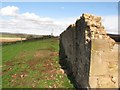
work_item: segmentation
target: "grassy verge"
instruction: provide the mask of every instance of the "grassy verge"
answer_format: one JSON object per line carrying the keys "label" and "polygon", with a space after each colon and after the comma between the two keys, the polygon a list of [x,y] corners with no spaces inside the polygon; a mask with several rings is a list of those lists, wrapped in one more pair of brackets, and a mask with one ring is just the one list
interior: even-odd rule
{"label": "grassy verge", "polygon": [[27,42],[20,43],[3,46],[2,51],[3,56],[2,57],[2,66],[3,64],[2,73],[2,84],[3,88],[73,88],[73,86],[70,82],[66,75],[67,74],[64,74],[58,62],[59,62],[59,58],[58,53],[59,49],[58,40],[56,39],[45,39],[47,40],[42,40]]}

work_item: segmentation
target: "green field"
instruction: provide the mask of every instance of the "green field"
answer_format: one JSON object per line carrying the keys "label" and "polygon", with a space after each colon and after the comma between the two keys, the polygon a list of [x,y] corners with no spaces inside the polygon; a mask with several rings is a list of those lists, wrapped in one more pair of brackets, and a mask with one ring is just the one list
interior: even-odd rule
{"label": "green field", "polygon": [[40,40],[28,42],[19,43],[15,44],[6,45],[2,47],[2,66],[3,64],[2,71],[2,87],[5,88],[73,88],[73,85],[72,85],[67,77],[67,75],[63,73],[59,64],[59,52],[58,54],[59,48],[59,43],[57,39],[53,38],[54,39],[50,38],[52,39]]}

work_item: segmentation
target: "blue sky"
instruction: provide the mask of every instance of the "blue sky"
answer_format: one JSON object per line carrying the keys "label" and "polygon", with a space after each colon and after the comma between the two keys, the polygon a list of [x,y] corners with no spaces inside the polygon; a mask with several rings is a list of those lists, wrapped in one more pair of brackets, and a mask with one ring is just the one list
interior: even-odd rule
{"label": "blue sky", "polygon": [[76,2],[62,2],[64,3],[60,2],[34,2],[35,3],[31,2],[8,2],[10,3],[5,2],[3,4],[2,2],[2,7],[9,6],[16,6],[20,8],[19,12],[21,13],[28,12],[34,13],[41,16],[45,16],[49,17],[48,16],[52,18],[58,18],[73,17],[79,16],[83,13],[91,13],[97,15],[103,16],[104,15],[117,15],[118,9],[118,3],[116,2],[78,2],[80,3]]}
{"label": "blue sky", "polygon": [[78,18],[84,13],[88,13],[103,17],[102,18],[102,22],[105,27],[107,32],[110,33],[118,33],[118,3],[116,2],[2,2],[2,6],[0,10],[0,15],[1,13],[2,18],[0,18],[1,23],[3,28],[2,28],[1,32],[12,32],[16,33],[17,32],[23,33],[38,34],[42,34],[46,35],[51,34],[52,29],[54,34],[54,35],[58,35],[67,28],[70,24],[74,24],[77,19]]}

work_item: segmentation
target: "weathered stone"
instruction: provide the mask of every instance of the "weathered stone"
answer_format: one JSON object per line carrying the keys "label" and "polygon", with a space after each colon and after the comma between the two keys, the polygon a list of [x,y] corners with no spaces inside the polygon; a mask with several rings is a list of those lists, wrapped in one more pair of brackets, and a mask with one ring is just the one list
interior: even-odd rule
{"label": "weathered stone", "polygon": [[101,23],[101,17],[96,16],[89,14],[82,14],[82,16],[77,20],[75,24],[69,26],[66,31],[62,32],[60,36],[60,63],[63,68],[67,71],[68,76],[71,76],[72,78],[71,80],[74,84],[76,88],[89,88],[87,87],[96,88],[110,88],[119,87],[117,86],[118,82],[116,80],[118,77],[118,72],[117,74],[118,68],[118,63],[117,65],[118,57],[116,54],[118,53],[114,47],[115,43],[115,41],[108,36],[104,28]]}
{"label": "weathered stone", "polygon": [[90,85],[92,88],[98,88],[98,82],[97,78],[99,78],[94,76],[93,78],[92,75],[89,79],[89,82],[91,82]]}

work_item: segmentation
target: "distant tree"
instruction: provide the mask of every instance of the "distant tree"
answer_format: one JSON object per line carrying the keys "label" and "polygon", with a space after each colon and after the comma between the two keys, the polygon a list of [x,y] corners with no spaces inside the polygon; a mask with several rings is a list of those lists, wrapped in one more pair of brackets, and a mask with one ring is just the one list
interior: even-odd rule
{"label": "distant tree", "polygon": [[34,36],[32,35],[28,35],[26,39],[29,40],[34,38]]}

